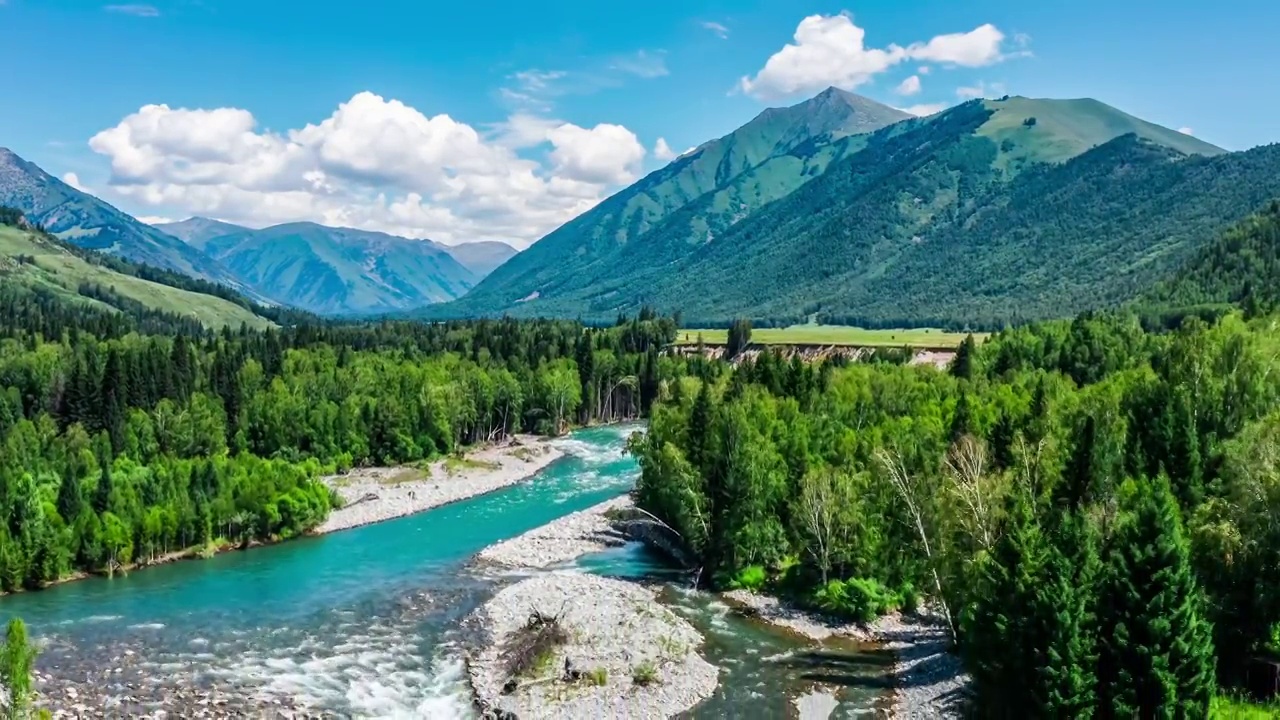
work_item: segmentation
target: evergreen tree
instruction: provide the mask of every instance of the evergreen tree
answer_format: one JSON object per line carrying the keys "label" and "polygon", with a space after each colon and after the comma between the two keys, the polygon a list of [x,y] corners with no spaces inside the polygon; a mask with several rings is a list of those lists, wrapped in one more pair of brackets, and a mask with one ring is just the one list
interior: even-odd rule
{"label": "evergreen tree", "polygon": [[974,422],[967,392],[961,390],[954,412],[950,429],[950,441],[957,442],[962,436],[974,434]]}
{"label": "evergreen tree", "polygon": [[737,319],[732,322],[728,332],[725,354],[726,359],[736,358],[750,343],[752,328],[750,320],[744,319]]}
{"label": "evergreen tree", "polygon": [[57,499],[57,507],[59,515],[69,524],[75,522],[84,506],[84,500],[79,478],[75,476],[74,471],[68,470],[62,476]]}
{"label": "evergreen tree", "polygon": [[692,467],[704,474],[708,466],[708,453],[710,449],[712,413],[713,409],[710,393],[710,382],[703,381],[699,390],[690,413],[686,457]]}
{"label": "evergreen tree", "polygon": [[94,492],[92,505],[95,512],[100,515],[108,511],[111,505],[111,499],[114,488],[114,483],[111,470],[111,465],[109,457],[102,457],[101,462],[101,474]]}
{"label": "evergreen tree", "polygon": [[1044,664],[1039,667],[1037,696],[1039,712],[1034,716],[1049,718],[1093,718],[1096,708],[1096,622],[1094,612],[1096,597],[1095,581],[1099,566],[1096,539],[1086,519],[1077,512],[1059,516],[1038,592],[1038,616],[1045,629],[1046,640]]}
{"label": "evergreen tree", "polygon": [[967,380],[972,379],[974,371],[974,358],[976,351],[976,344],[972,334],[968,334],[958,347],[949,369],[951,375],[960,379]]}
{"label": "evergreen tree", "polygon": [[1014,464],[1015,426],[1008,412],[1002,412],[992,430],[989,445],[991,449],[993,467],[997,469],[1010,469]]}
{"label": "evergreen tree", "polygon": [[1040,576],[1046,560],[1046,544],[1032,513],[1031,503],[1025,492],[1015,491],[1008,496],[1001,534],[990,555],[980,560],[979,582],[972,601],[963,619],[963,653],[975,685],[975,701],[983,717],[1001,720],[1027,717],[1028,709],[1036,706],[1037,670],[1045,664],[1045,635],[1038,616]]}
{"label": "evergreen tree", "polygon": [[28,716],[32,687],[32,672],[37,650],[29,640],[25,624],[20,618],[14,618],[9,621],[4,645],[0,650],[0,680],[3,684],[8,696],[8,705],[5,709],[7,718],[15,720]]}
{"label": "evergreen tree", "polygon": [[1212,631],[1204,618],[1201,595],[1194,578],[1176,504],[1166,477],[1162,476],[1152,482],[1139,483],[1133,490],[1138,495],[1111,541],[1099,597],[1099,642],[1098,685],[1099,715],[1111,718],[1205,718],[1216,687]]}

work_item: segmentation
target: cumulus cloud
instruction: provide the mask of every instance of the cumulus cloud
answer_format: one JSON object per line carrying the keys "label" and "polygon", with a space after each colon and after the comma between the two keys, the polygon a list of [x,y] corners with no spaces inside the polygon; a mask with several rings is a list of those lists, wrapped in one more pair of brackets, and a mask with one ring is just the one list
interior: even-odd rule
{"label": "cumulus cloud", "polygon": [[73,188],[82,192],[91,192],[83,183],[75,172],[67,172],[61,177],[62,181]]}
{"label": "cumulus cloud", "polygon": [[659,137],[656,142],[653,151],[654,157],[663,162],[668,162],[676,158],[677,154],[669,145],[665,138]]}
{"label": "cumulus cloud", "polygon": [[921,93],[921,81],[918,75],[912,75],[901,82],[894,90],[895,93],[904,96],[909,96]]}
{"label": "cumulus cloud", "polygon": [[988,84],[984,81],[979,81],[975,86],[963,86],[956,88],[956,96],[966,100],[980,98],[990,98],[999,97],[1007,94],[1004,83],[994,83]]}
{"label": "cumulus cloud", "polygon": [[922,117],[932,115],[942,111],[948,107],[945,103],[935,103],[931,104],[919,104],[901,108],[897,108],[912,115]]}
{"label": "cumulus cloud", "polygon": [[[621,125],[602,123],[589,128],[521,113],[484,134],[444,113],[430,116],[397,100],[362,91],[322,120],[283,132],[263,131],[250,111],[237,108],[189,109],[150,104],[90,138],[90,147],[110,161],[109,191],[139,206],[176,216],[205,215],[253,226],[305,220],[454,242],[494,239],[525,245],[596,204],[608,191],[635,179],[647,151],[632,132]],[[542,162],[522,155],[520,150],[545,146]]]}
{"label": "cumulus cloud", "polygon": [[175,220],[169,217],[159,216],[144,215],[142,216],[138,216],[136,219],[145,224],[152,225],[157,225],[173,223]]}
{"label": "cumulus cloud", "polygon": [[1177,130],[1181,133],[1188,135],[1194,135],[1194,130],[1190,127],[1182,127]]}
{"label": "cumulus cloud", "polygon": [[904,47],[894,44],[881,48],[866,47],[864,29],[856,25],[851,15],[843,13],[834,16],[812,15],[801,20],[791,42],[769,57],[764,66],[754,77],[747,76],[740,79],[736,89],[762,99],[773,99],[801,92],[813,92],[829,86],[852,90],[900,63],[910,60],[928,61],[953,66],[978,67],[999,62],[1007,57],[1002,51],[1005,35],[993,25],[985,24],[969,32],[939,35],[925,42],[917,42]]}
{"label": "cumulus cloud", "polygon": [[158,17],[161,13],[156,7],[144,4],[118,4],[114,5],[106,5],[103,9],[108,12],[131,15],[138,17]]}
{"label": "cumulus cloud", "polygon": [[[701,27],[713,33],[722,39],[728,39],[730,32],[728,27],[721,23],[712,21],[704,21],[700,23]],[[4,0],[0,0],[1,4]]]}

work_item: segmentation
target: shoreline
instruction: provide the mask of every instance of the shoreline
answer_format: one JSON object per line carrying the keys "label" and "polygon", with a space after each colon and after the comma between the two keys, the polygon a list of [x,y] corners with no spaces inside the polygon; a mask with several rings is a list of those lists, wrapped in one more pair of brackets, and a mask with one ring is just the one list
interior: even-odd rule
{"label": "shoreline", "polygon": [[877,643],[894,653],[894,665],[890,678],[893,683],[893,701],[889,716],[893,718],[931,718],[958,719],[963,717],[963,697],[970,681],[958,657],[950,651],[946,630],[934,619],[926,616],[908,617],[895,613],[880,618],[867,625],[833,620],[817,613],[794,607],[775,597],[741,590],[722,593],[723,597],[752,611],[762,620],[796,633],[811,640],[820,641],[836,636]]}
{"label": "shoreline", "polygon": [[485,548],[475,555],[476,560],[512,568],[533,570],[571,561],[583,556],[626,544],[631,538],[618,530],[608,516],[612,512],[623,511],[633,506],[630,494],[624,494],[562,517],[519,535]]}
{"label": "shoreline", "polygon": [[344,498],[343,507],[332,510],[326,520],[307,534],[318,536],[403,517],[482,495],[524,482],[564,456],[564,452],[550,445],[547,438],[529,435],[518,435],[503,443],[481,447],[466,453],[462,458],[449,457],[433,462],[425,470],[407,466],[364,468],[353,470],[344,475],[330,475],[319,479]]}

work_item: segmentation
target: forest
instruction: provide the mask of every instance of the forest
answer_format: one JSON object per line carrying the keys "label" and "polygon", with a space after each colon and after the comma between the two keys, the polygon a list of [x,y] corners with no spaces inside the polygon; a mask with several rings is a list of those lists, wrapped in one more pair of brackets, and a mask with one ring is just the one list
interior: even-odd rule
{"label": "forest", "polygon": [[659,349],[674,340],[676,323],[646,310],[609,327],[589,328],[577,322],[496,320],[434,324],[392,322],[345,324],[296,313],[277,313],[283,328],[210,331],[192,320],[113,297],[111,288],[81,288],[82,295],[105,300],[116,309],[71,301],[31,288],[0,284],[0,590],[35,589],[78,572],[108,572],[156,561],[171,553],[290,538],[320,524],[337,501],[318,477],[355,466],[421,462],[519,431],[555,434],[573,425],[640,416],[648,411],[662,383],[681,372],[681,361],[659,356]]}
{"label": "forest", "polygon": [[1228,314],[1211,324],[1191,315],[1175,331],[1146,331],[1134,315],[1110,312],[1026,326],[963,345],[948,371],[879,358],[867,363],[806,365],[767,352],[734,368],[698,363],[653,410],[648,435],[632,442],[642,468],[637,501],[673,528],[702,564],[701,578],[707,586],[769,591],[811,608],[862,621],[929,601],[945,623],[973,681],[975,707],[981,717],[1204,717],[1219,686],[1242,689],[1254,659],[1280,657],[1280,416],[1276,318]]}

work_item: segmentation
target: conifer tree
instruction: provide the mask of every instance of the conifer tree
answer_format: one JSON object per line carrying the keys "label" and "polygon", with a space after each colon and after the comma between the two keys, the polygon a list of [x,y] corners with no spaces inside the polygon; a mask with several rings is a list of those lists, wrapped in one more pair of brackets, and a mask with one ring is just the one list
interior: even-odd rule
{"label": "conifer tree", "polygon": [[1025,492],[1016,490],[1008,496],[1001,534],[990,555],[981,560],[980,580],[974,599],[964,617],[963,651],[974,681],[976,702],[982,717],[1002,719],[1026,717],[1026,711],[1036,703],[1037,668],[1044,664],[1045,638],[1037,617],[1039,577],[1046,560],[1046,545]]}
{"label": "conifer tree", "polygon": [[1039,668],[1037,695],[1038,718],[1093,718],[1096,708],[1096,620],[1094,614],[1096,599],[1095,582],[1100,563],[1097,553],[1097,541],[1086,519],[1078,513],[1058,514],[1047,560],[1038,590],[1038,616],[1046,631],[1045,661]]}
{"label": "conifer tree", "polygon": [[966,380],[972,379],[974,371],[973,361],[976,350],[973,335],[969,334],[959,346],[950,367],[950,373],[955,377]]}
{"label": "conifer tree", "polygon": [[1195,582],[1177,508],[1167,477],[1131,488],[1138,495],[1110,543],[1099,599],[1099,642],[1098,683],[1099,716],[1113,718],[1205,718],[1216,687],[1211,629],[1204,617],[1201,594]]}

